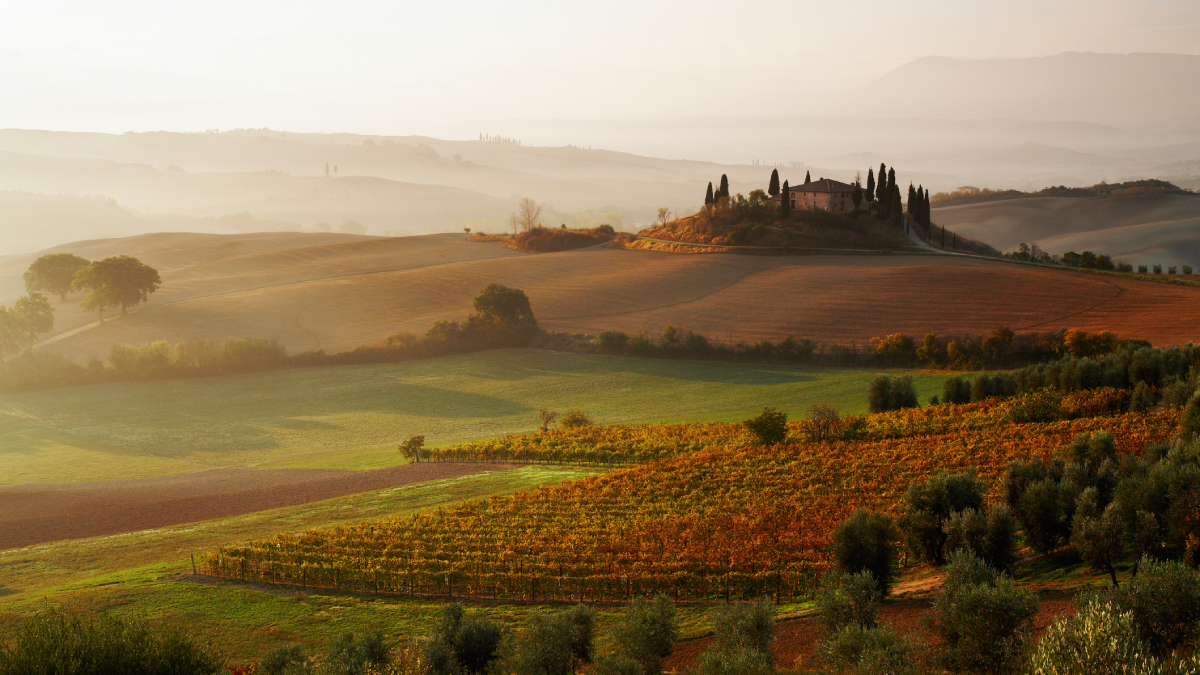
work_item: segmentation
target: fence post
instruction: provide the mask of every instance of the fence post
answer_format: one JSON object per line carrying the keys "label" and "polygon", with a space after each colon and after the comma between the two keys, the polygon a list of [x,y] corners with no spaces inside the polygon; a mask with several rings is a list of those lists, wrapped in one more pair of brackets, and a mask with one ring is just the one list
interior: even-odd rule
{"label": "fence post", "polygon": [[191,563],[193,572],[193,575],[197,575],[196,568],[194,557],[194,553],[190,555],[191,559]]}

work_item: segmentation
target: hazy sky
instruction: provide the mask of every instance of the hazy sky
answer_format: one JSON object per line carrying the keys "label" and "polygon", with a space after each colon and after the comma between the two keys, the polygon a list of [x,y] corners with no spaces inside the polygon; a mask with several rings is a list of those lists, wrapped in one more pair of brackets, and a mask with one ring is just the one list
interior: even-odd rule
{"label": "hazy sky", "polygon": [[902,63],[927,55],[973,58],[1045,56],[1065,51],[1200,53],[1200,3],[1196,0],[970,1],[670,2],[396,2],[340,0],[268,2],[211,0],[207,2],[0,0],[0,127],[109,131],[254,127],[295,130],[404,134],[431,130],[445,123],[506,118],[639,119],[715,114],[748,116],[796,114],[796,93],[861,87]]}

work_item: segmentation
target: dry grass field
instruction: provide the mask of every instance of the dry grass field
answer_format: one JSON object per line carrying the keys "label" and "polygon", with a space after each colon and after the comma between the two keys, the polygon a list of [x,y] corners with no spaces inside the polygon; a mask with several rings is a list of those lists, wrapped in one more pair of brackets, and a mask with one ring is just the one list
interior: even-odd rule
{"label": "dry grass field", "polygon": [[[810,256],[678,255],[604,248],[540,255],[523,254],[494,243],[468,243],[464,234],[389,239],[333,234],[260,233],[241,235],[162,234],[81,243],[58,247],[93,259],[125,252],[161,270],[163,289],[124,318],[111,313],[103,324],[79,311],[76,296],[58,307],[56,332],[41,346],[81,358],[106,355],[111,344],[251,337],[278,338],[293,352],[312,349],[340,350],[379,342],[398,331],[424,332],[435,321],[469,314],[473,297],[485,285],[494,281],[526,290],[543,328],[596,334],[606,328],[657,334],[668,324],[690,327],[724,340],[778,339],[790,334],[828,343],[851,344],[892,332],[982,333],[1004,325],[1018,331],[1068,327],[1110,331],[1162,345],[1200,339],[1200,289],[973,259],[926,256]],[[33,256],[0,260],[0,303],[21,293],[20,274]]]}
{"label": "dry grass field", "polygon": [[1131,264],[1200,265],[1200,196],[1149,194],[1087,199],[1055,198],[1033,198],[982,203],[936,209],[933,214],[934,222],[967,236],[985,241],[1003,251],[1013,250],[1021,242],[1036,243],[1049,252],[1059,254],[1069,250],[1106,253]]}

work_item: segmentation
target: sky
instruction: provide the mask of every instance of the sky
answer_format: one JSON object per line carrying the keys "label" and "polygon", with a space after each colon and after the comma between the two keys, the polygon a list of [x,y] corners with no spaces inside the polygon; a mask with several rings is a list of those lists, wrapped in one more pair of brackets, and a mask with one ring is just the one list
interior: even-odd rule
{"label": "sky", "polygon": [[254,128],[405,135],[470,121],[515,119],[640,120],[712,115],[777,116],[796,114],[796,94],[857,89],[903,64],[927,55],[973,59],[1047,56],[1067,51],[1200,53],[1200,3],[1195,0],[1134,0],[965,2],[961,0],[818,2],[607,1],[419,2],[358,0],[269,2],[213,0],[199,2],[0,0],[0,127],[106,132]]}

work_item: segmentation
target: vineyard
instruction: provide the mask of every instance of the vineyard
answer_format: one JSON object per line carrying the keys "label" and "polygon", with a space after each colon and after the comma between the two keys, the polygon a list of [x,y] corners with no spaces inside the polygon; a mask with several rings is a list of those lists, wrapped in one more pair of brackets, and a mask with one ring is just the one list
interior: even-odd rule
{"label": "vineyard", "polygon": [[[679,443],[678,453],[611,474],[400,519],[276,538],[218,551],[203,562],[206,573],[239,580],[380,594],[525,600],[619,601],[633,596],[661,592],[683,601],[770,595],[780,602],[806,595],[828,564],[826,552],[832,528],[860,505],[895,513],[910,482],[939,471],[976,467],[984,484],[994,484],[1008,460],[1048,454],[1081,432],[1108,429],[1115,434],[1120,453],[1137,451],[1174,433],[1178,412],[1107,414],[1118,394],[1103,391],[1072,394],[1064,403],[1065,419],[1041,423],[1009,422],[1012,403],[994,401],[958,406],[948,405],[862,417],[854,432],[864,440],[804,441],[766,448],[750,446],[732,425],[696,425],[694,435],[679,425],[615,429],[591,428],[552,435],[563,448],[570,432],[591,440],[573,445],[577,453],[624,436],[667,456],[672,442]],[[706,430],[716,431],[715,441],[703,448]],[[648,439],[662,433],[657,446]]]}
{"label": "vineyard", "polygon": [[[535,434],[510,435],[478,442],[425,450],[423,455],[434,461],[465,462],[497,462],[614,465],[632,465],[717,448],[746,448],[752,444],[753,436],[739,423],[674,423],[651,425],[593,425],[571,428],[558,428]],[[952,430],[965,430],[1002,421],[1018,400],[1002,406],[990,405],[988,415],[964,417],[961,407],[937,406],[883,414],[850,416],[822,428],[813,420],[800,420],[789,423],[791,437],[798,441],[830,440],[863,441],[947,433]],[[1070,419],[1112,414],[1128,406],[1129,391],[1105,388],[1089,392],[1073,392],[1062,397],[1060,417]]]}

